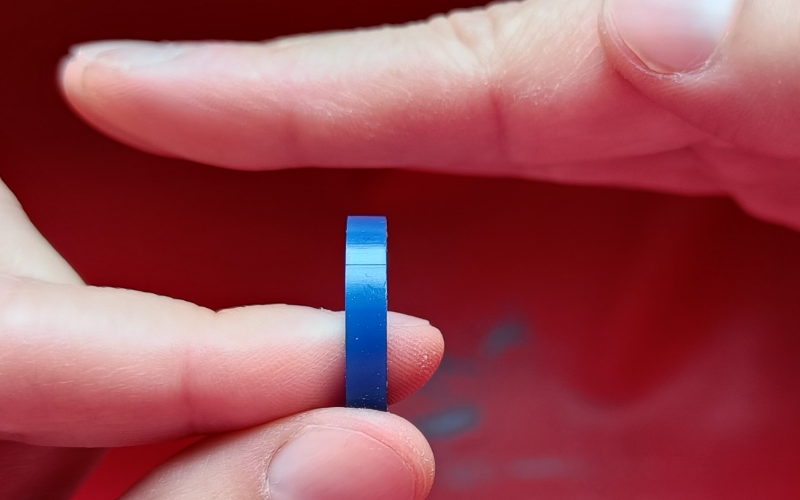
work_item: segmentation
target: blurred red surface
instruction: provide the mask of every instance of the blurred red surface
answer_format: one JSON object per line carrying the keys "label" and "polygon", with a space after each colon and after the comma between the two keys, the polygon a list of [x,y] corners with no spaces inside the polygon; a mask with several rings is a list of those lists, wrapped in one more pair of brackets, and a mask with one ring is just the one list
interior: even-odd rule
{"label": "blurred red surface", "polygon": [[[437,456],[438,476],[432,499],[784,499],[799,499],[800,337],[800,234],[754,220],[726,199],[681,197],[604,188],[571,187],[513,180],[464,178],[395,171],[304,170],[255,173],[232,172],[142,154],[104,138],[73,117],[59,99],[54,84],[55,64],[71,43],[102,38],[182,39],[264,39],[292,33],[417,19],[465,3],[412,0],[403,3],[295,1],[279,3],[248,0],[85,2],[13,3],[0,18],[4,74],[0,82],[4,123],[0,146],[0,175],[21,199],[33,221],[90,283],[146,290],[190,300],[213,308],[256,303],[283,302],[342,308],[344,222],[347,213],[387,214],[390,226],[390,302],[393,309],[426,317],[443,330],[449,350],[441,370],[426,388],[393,410],[417,423],[430,438]],[[184,442],[112,451],[75,500],[111,500]]]}

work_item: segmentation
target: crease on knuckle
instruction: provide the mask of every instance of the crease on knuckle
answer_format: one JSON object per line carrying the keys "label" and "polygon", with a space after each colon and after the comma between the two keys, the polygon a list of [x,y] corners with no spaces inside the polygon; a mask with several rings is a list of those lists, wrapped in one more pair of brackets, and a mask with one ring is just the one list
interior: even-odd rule
{"label": "crease on knuckle", "polygon": [[503,33],[505,23],[499,18],[501,9],[507,10],[512,4],[499,4],[485,8],[453,11],[446,15],[432,17],[427,24],[439,35],[445,49],[473,83],[470,90],[482,96],[492,122],[491,139],[495,149],[493,156],[496,161],[507,163],[513,159],[509,149],[507,108],[508,98],[503,82],[502,57],[504,50],[502,41],[505,37]]}
{"label": "crease on knuckle", "polygon": [[184,336],[175,347],[176,355],[178,360],[177,389],[181,412],[184,416],[183,421],[184,432],[188,435],[195,435],[205,432],[205,426],[204,421],[208,419],[207,411],[203,402],[206,396],[203,389],[203,384],[197,382],[203,378],[202,371],[209,370],[207,361],[209,357],[203,345],[205,339],[211,338],[211,334],[214,330],[213,326],[218,314],[211,310],[203,309],[203,313],[197,320],[196,333]]}

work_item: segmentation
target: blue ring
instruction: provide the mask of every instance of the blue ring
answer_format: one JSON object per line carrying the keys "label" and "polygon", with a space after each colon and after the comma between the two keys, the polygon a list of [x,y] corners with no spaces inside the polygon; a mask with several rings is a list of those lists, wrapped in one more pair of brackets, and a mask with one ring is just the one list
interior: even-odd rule
{"label": "blue ring", "polygon": [[346,244],[345,289],[346,337],[346,407],[365,408],[388,411],[387,392],[388,379],[387,374],[387,226],[385,217],[361,216],[350,216],[347,221]]}

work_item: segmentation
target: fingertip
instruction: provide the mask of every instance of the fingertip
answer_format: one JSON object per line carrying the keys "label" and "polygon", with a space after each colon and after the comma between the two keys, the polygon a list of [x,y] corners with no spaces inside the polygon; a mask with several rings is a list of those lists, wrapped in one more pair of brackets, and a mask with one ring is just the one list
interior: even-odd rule
{"label": "fingertip", "polygon": [[126,145],[154,154],[165,156],[175,156],[150,141],[126,130],[126,117],[122,114],[115,112],[116,108],[107,105],[109,97],[120,94],[120,90],[115,88],[124,69],[111,65],[98,63],[96,59],[104,57],[125,42],[106,41],[72,46],[69,53],[61,58],[56,68],[56,84],[60,94],[69,108],[93,128]]}
{"label": "fingertip", "polygon": [[76,58],[71,52],[59,60],[56,73],[56,79],[59,91],[68,104],[75,109],[74,102],[74,98],[80,94],[82,85],[81,83],[84,66],[84,63]]}
{"label": "fingertip", "polygon": [[389,403],[394,404],[409,396],[421,388],[433,375],[441,362],[444,352],[444,339],[439,329],[422,319],[398,313],[389,313],[388,320]]}

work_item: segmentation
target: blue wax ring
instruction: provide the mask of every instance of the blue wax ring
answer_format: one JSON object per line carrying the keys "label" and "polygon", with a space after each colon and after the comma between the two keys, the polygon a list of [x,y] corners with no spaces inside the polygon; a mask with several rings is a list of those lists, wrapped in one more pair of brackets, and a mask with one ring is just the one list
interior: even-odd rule
{"label": "blue wax ring", "polygon": [[346,346],[346,406],[387,411],[387,309],[388,305],[387,288],[387,226],[385,217],[361,216],[351,216],[347,219],[345,282]]}

